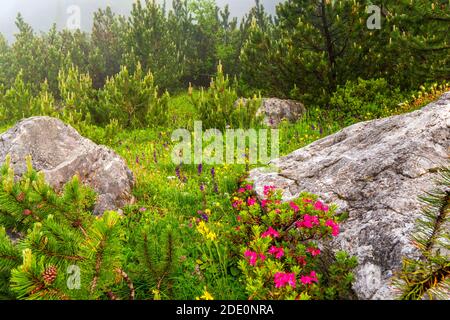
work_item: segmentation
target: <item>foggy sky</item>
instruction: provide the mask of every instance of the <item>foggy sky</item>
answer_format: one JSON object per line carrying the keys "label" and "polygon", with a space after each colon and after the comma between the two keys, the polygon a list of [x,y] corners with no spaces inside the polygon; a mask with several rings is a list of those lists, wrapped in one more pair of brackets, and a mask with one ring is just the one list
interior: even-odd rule
{"label": "foggy sky", "polygon": [[[119,14],[127,14],[131,10],[132,4],[135,0],[37,0],[0,0],[0,32],[11,42],[14,38],[14,34],[17,30],[14,22],[17,15],[20,11],[26,22],[30,24],[36,32],[42,31],[46,33],[53,23],[56,23],[59,28],[64,27],[68,16],[67,9],[72,5],[78,5],[81,9],[81,26],[83,30],[90,30],[92,23],[92,14],[99,8],[111,7],[113,11]],[[232,16],[242,17],[254,4],[254,0],[215,0],[220,7],[229,4]],[[274,13],[276,4],[282,0],[261,0],[265,7],[269,12]],[[167,0],[166,3],[170,4],[172,0]],[[157,2],[163,2],[163,0]]]}

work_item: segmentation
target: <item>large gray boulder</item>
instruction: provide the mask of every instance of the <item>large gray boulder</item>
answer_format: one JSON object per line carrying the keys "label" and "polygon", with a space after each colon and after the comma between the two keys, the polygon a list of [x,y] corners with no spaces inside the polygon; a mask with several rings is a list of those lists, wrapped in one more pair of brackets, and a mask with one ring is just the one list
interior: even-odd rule
{"label": "large gray boulder", "polygon": [[[286,100],[275,98],[263,98],[261,104],[261,105],[258,109],[256,115],[257,117],[261,117],[263,119],[263,123],[269,127],[275,128],[279,126],[281,122],[285,120],[291,122],[295,122],[300,119],[302,115],[306,112],[306,110],[303,104],[297,101],[293,100]],[[240,99],[235,103],[235,107],[240,103],[245,104],[249,99]]]}
{"label": "large gray boulder", "polygon": [[266,99],[263,99],[261,107],[257,110],[257,116],[263,116],[265,124],[270,127],[278,127],[280,123],[284,120],[291,122],[296,122],[304,114],[306,110],[303,104],[297,101],[291,100],[285,100],[274,98],[270,98]]}
{"label": "large gray boulder", "polygon": [[285,201],[296,197],[302,190],[318,194],[324,201],[336,203],[342,212],[348,212],[349,218],[342,226],[342,233],[330,243],[332,251],[345,250],[359,259],[354,290],[359,299],[391,299],[397,297],[391,281],[393,274],[400,268],[403,257],[418,258],[419,254],[409,238],[421,208],[418,196],[433,188],[438,168],[448,165],[450,146],[450,93],[446,93],[437,101],[416,112],[373,121],[356,124],[297,151],[283,158],[272,161],[272,167],[268,169],[257,169],[251,172],[250,177],[255,183],[256,189],[261,197],[263,185],[274,185],[283,189]]}
{"label": "large gray boulder", "polygon": [[104,146],[99,146],[82,136],[73,128],[57,119],[49,117],[33,117],[21,121],[12,128],[0,136],[0,162],[3,163],[7,155],[11,154],[11,163],[18,177],[26,171],[26,157],[31,155],[34,168],[44,173],[49,184],[58,191],[75,175],[79,175],[82,182],[92,187],[98,195],[95,213],[100,214],[107,210],[115,210],[129,203],[132,198],[132,187],[134,183],[133,175],[122,158]]}

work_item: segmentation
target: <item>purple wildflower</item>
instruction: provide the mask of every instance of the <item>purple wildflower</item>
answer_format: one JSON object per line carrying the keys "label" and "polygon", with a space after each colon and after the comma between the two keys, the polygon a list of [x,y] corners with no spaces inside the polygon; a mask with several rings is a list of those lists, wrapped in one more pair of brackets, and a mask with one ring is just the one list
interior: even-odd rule
{"label": "purple wildflower", "polygon": [[182,180],[180,166],[177,166],[175,171],[176,175],[181,182]]}
{"label": "purple wildflower", "polygon": [[203,165],[201,164],[199,164],[197,169],[198,173],[198,175],[201,175],[203,171]]}
{"label": "purple wildflower", "polygon": [[214,166],[211,170],[211,175],[213,179],[215,178],[215,174],[216,174]]}

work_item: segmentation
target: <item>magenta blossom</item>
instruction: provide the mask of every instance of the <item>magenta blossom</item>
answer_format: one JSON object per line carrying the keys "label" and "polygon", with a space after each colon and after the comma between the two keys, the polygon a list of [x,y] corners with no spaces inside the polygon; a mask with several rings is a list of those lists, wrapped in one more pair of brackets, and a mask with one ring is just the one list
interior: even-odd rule
{"label": "magenta blossom", "polygon": [[322,201],[316,201],[314,205],[314,209],[320,211],[327,212],[329,211],[329,207],[321,202]]}
{"label": "magenta blossom", "polygon": [[300,281],[305,285],[311,284],[315,282],[316,284],[318,281],[317,276],[315,271],[311,271],[310,275],[308,276],[301,276]]}
{"label": "magenta blossom", "polygon": [[290,206],[294,211],[296,213],[300,210],[299,206],[294,203],[295,202],[290,202],[289,206],[290,204]]}
{"label": "magenta blossom", "polygon": [[244,188],[249,191],[253,190],[253,186],[252,185],[248,185]]}
{"label": "magenta blossom", "polygon": [[274,186],[264,186],[264,195],[267,196],[271,193],[271,191],[277,190],[276,189],[276,187]]}
{"label": "magenta blossom", "polygon": [[331,227],[332,229],[332,235],[336,237],[337,236],[339,235],[340,229],[339,225],[335,222],[332,220],[330,219],[326,221],[326,226]]}
{"label": "magenta blossom", "polygon": [[277,248],[279,247],[272,246],[268,252],[269,254],[274,255],[276,259],[281,259],[284,255],[284,249],[281,247]]}
{"label": "magenta blossom", "polygon": [[271,201],[269,200],[264,199],[262,200],[261,201],[261,205],[263,208],[267,206],[267,202],[268,203]]}
{"label": "magenta blossom", "polygon": [[243,188],[239,188],[238,192],[241,193],[245,193],[245,189]]}
{"label": "magenta blossom", "polygon": [[276,274],[275,272],[274,279],[275,287],[277,288],[281,288],[287,285],[289,285],[294,288],[296,287],[296,280],[295,273],[287,273],[277,272]]}
{"label": "magenta blossom", "polygon": [[251,266],[255,266],[257,261],[258,255],[257,253],[250,250],[246,250],[248,251],[245,251],[244,255],[249,258],[249,262]]}
{"label": "magenta blossom", "polygon": [[256,201],[254,198],[248,198],[247,203],[248,206],[252,206],[255,205]]}
{"label": "magenta blossom", "polygon": [[310,229],[314,227],[314,226],[318,226],[320,224],[317,216],[311,216],[307,214],[305,214],[303,218],[303,221],[298,221],[296,222],[296,226],[299,228],[306,228]]}
{"label": "magenta blossom", "polygon": [[263,238],[267,238],[265,237],[272,236],[274,238],[278,238],[279,236],[279,232],[278,232],[271,227],[269,227],[269,229],[260,236]]}
{"label": "magenta blossom", "polygon": [[321,252],[321,250],[316,248],[311,248],[313,247],[309,248],[308,247],[307,252],[309,252],[313,257],[319,255]]}
{"label": "magenta blossom", "polygon": [[251,266],[255,266],[258,258],[259,257],[263,263],[265,261],[266,257],[264,254],[259,254],[255,252],[250,250],[246,250],[244,254],[244,256],[249,258],[249,262]]}

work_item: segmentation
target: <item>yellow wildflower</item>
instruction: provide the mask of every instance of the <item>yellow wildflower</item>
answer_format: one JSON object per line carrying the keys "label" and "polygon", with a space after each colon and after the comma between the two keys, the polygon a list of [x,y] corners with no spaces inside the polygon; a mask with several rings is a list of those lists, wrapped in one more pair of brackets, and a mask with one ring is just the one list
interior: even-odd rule
{"label": "yellow wildflower", "polygon": [[204,293],[201,297],[197,297],[196,300],[214,300],[213,296],[207,291],[206,286],[205,289]]}

